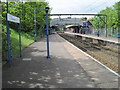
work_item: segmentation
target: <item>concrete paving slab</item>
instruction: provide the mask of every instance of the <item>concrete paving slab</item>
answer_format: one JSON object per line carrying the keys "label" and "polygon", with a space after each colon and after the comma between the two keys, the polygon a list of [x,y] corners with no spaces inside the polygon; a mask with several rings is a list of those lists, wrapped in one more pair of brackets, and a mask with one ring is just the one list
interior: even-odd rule
{"label": "concrete paving slab", "polygon": [[88,59],[83,59],[85,60],[81,59],[77,60],[78,63],[83,67],[84,67],[84,70],[89,70],[87,71],[92,70],[98,70],[104,67],[101,66],[97,63],[91,59],[90,58]]}
{"label": "concrete paving slab", "polygon": [[[3,66],[3,82],[2,84],[3,88],[84,88],[98,88],[94,82],[92,81],[88,75],[84,70],[74,59],[68,51],[65,46],[61,44],[65,42],[57,36],[59,35],[50,35],[50,54],[51,58],[49,59],[46,58],[46,40],[44,39],[34,43],[27,48],[23,50],[23,56],[22,58],[16,57],[12,63],[11,67],[6,66],[8,65]],[[33,60],[25,61],[21,60],[24,58],[30,58]]]}
{"label": "concrete paving slab", "polygon": [[[3,82],[2,84],[3,88],[100,88],[98,87],[105,88],[109,88],[109,85],[111,85],[111,88],[117,88],[118,84],[118,80],[116,76],[115,76],[110,72],[104,68],[102,67],[87,56],[72,46],[59,36],[56,34],[52,35],[50,35],[50,54],[51,58],[49,59],[46,58],[46,40],[44,39],[34,43],[22,51],[23,52],[23,56],[22,58],[16,57],[12,63],[12,66],[10,67],[9,68],[6,64],[3,68]],[[21,60],[24,58],[30,58],[33,60],[25,61]],[[79,61],[80,63],[77,62]]]}
{"label": "concrete paving slab", "polygon": [[[110,75],[111,73],[110,72],[103,69],[99,70],[94,70],[88,71],[88,74],[93,77],[94,77],[93,81],[94,79],[96,83],[105,83],[114,82],[118,83],[118,77],[117,77],[114,75]],[[118,87],[118,86],[117,85],[117,87]]]}
{"label": "concrete paving slab", "polygon": [[[106,83],[98,84],[99,87],[106,88],[106,87],[109,88],[118,87],[118,83],[116,82],[112,82],[110,83]],[[113,88],[113,90],[114,90],[114,89]]]}

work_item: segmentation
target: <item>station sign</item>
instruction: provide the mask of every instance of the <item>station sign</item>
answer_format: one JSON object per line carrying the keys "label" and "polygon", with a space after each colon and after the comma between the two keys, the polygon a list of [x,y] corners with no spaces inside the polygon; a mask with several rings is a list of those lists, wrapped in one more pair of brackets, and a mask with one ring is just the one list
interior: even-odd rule
{"label": "station sign", "polygon": [[8,21],[15,22],[16,23],[20,23],[20,18],[19,18],[8,13],[7,12]]}

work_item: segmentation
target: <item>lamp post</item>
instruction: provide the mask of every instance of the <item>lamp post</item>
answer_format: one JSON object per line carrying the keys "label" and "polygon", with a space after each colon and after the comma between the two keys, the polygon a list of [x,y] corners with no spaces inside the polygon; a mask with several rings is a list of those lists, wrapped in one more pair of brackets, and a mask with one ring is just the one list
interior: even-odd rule
{"label": "lamp post", "polygon": [[[50,58],[49,47],[49,31],[48,18],[49,7],[45,7],[47,8],[40,8],[40,10],[45,10],[46,12],[46,30],[47,44],[47,58]],[[36,10],[39,8],[35,8],[34,11],[34,40],[37,41],[37,37],[36,39],[37,36],[36,27]]]}
{"label": "lamp post", "polygon": [[37,24],[36,26],[36,21],[37,15],[36,14],[36,10],[41,10],[39,11],[46,9],[44,8],[39,8],[41,9],[37,8],[34,8],[34,40],[36,43],[37,39],[37,33],[36,28]]}
{"label": "lamp post", "polygon": [[48,21],[48,17],[49,7],[47,7],[45,8],[46,14],[46,30],[47,42],[47,58],[50,58],[49,49],[49,30]]}
{"label": "lamp post", "polygon": [[34,10],[34,41],[36,42],[37,41],[37,37],[36,28],[36,7]]}

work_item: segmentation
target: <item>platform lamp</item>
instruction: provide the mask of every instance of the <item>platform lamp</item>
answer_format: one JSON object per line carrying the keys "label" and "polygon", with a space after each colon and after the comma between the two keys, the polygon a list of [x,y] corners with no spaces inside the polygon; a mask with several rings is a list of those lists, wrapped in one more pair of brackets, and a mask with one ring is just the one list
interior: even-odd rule
{"label": "platform lamp", "polygon": [[47,58],[50,58],[49,47],[49,28],[48,17],[48,13],[50,8],[48,7],[45,8],[46,14],[46,30],[47,42]]}

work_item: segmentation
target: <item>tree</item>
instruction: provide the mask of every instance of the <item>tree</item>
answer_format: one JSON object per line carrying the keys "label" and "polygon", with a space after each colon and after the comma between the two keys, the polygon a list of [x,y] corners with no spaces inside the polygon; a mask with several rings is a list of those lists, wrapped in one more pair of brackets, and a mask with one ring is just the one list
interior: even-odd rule
{"label": "tree", "polygon": [[[22,27],[22,31],[27,32],[33,32],[34,26],[34,8],[39,8],[37,9],[44,8],[49,5],[48,4],[47,2],[24,2],[26,3],[18,2],[14,3],[16,2],[9,2],[9,13],[20,18],[21,19]],[[37,27],[38,31],[44,24],[45,26],[45,18],[44,14],[45,16],[45,11],[43,10],[44,11],[37,10],[36,14],[37,16]],[[2,18],[3,20],[3,24],[5,24],[5,20],[6,6],[4,2],[3,7],[3,14],[2,12],[3,16]],[[18,26],[11,22],[9,22],[11,28],[16,29],[18,28]]]}
{"label": "tree", "polygon": [[[118,13],[119,14],[118,12],[120,12],[120,5],[119,7],[120,3],[120,2],[116,2],[118,3],[114,3],[116,4],[112,6],[114,7],[108,7],[105,9],[100,11],[98,14],[103,14],[107,15],[107,27],[110,28],[114,28],[116,33],[117,31],[118,33],[118,29],[116,29],[120,26],[118,25],[120,22],[119,17]],[[92,18],[91,21],[97,29],[98,25],[98,23],[97,25],[98,21],[98,18]],[[101,28],[105,28],[104,22],[101,20],[99,26]],[[104,19],[104,17],[101,17],[101,19]]]}

